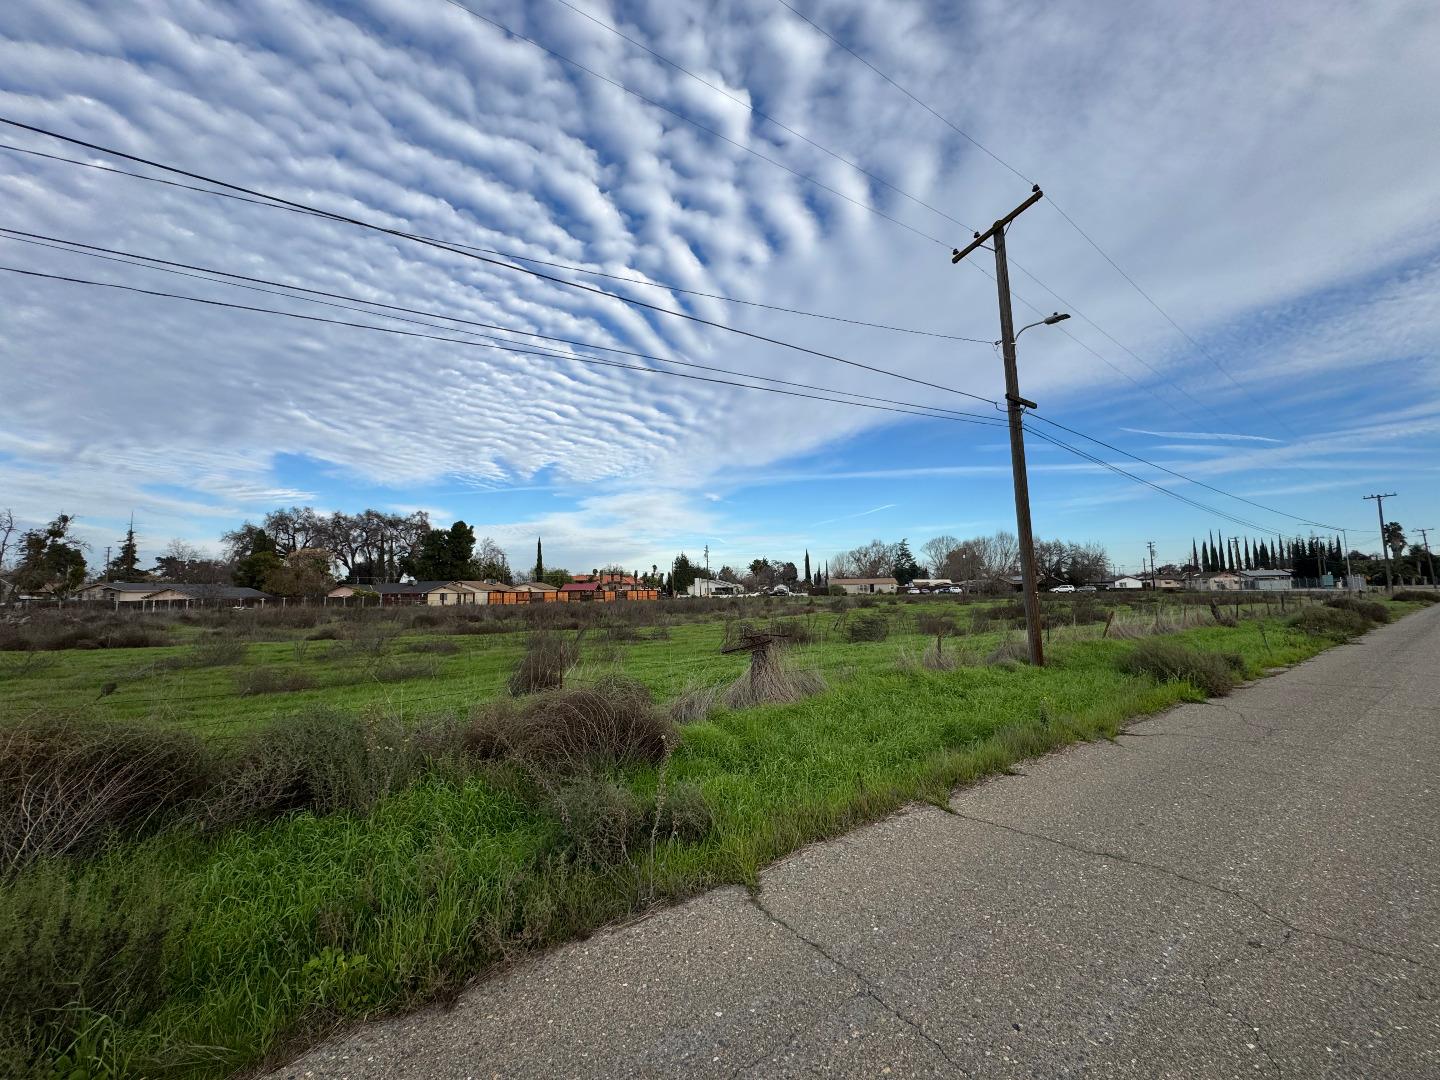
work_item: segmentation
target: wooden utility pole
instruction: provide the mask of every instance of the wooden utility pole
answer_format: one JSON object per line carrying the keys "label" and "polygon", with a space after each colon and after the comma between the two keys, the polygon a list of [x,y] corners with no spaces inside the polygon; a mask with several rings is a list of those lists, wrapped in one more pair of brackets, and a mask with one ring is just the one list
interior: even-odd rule
{"label": "wooden utility pole", "polygon": [[1435,530],[1428,528],[1420,528],[1416,530],[1422,537],[1423,545],[1426,552],[1429,569],[1430,583],[1432,587],[1436,587],[1440,582],[1437,582],[1432,554],[1428,538],[1428,533]]}
{"label": "wooden utility pole", "polygon": [[1387,592],[1393,592],[1393,578],[1392,574],[1390,550],[1386,542],[1385,529],[1386,524],[1383,512],[1383,499],[1389,497],[1397,497],[1395,493],[1365,495],[1364,500],[1376,500],[1380,526],[1380,536],[1382,544],[1382,555],[1385,563],[1386,585]]}
{"label": "wooden utility pole", "polygon": [[1043,193],[1036,184],[1030,197],[983,233],[976,233],[972,242],[963,250],[956,249],[952,254],[952,264],[956,264],[988,239],[993,240],[1002,338],[1000,343],[1004,360],[1007,408],[1023,595],[1030,664],[1044,666],[1043,641],[1023,436],[1023,411],[1025,407],[1036,408],[1036,403],[1020,397],[1012,307],[1005,243],[1005,229],[1019,215],[1043,197]]}

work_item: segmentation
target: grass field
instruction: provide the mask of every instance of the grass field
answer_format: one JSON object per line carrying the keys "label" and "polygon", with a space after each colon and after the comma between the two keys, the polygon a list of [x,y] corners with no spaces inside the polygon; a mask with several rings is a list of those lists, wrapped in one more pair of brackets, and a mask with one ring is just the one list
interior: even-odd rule
{"label": "grass field", "polygon": [[[450,758],[357,810],[324,813],[308,808],[210,830],[160,823],[77,853],[33,859],[0,884],[0,1054],[21,1076],[220,1076],[245,1068],[338,1024],[432,999],[522,952],[572,938],[615,918],[723,883],[751,883],[774,858],[920,799],[943,804],[951,790],[1069,741],[1112,735],[1127,719],[1204,696],[1193,684],[1132,671],[1136,639],[1153,632],[1206,653],[1230,653],[1229,667],[1249,676],[1311,656],[1335,640],[1296,629],[1276,607],[1247,607],[1235,626],[1217,625],[1204,606],[1122,607],[1102,641],[1104,611],[1057,606],[1050,612],[1050,666],[1038,670],[993,656],[1018,634],[1007,608],[936,601],[770,606],[811,641],[786,650],[791,667],[819,671],[826,689],[796,702],[714,712],[684,725],[660,762],[629,760],[562,782],[499,763],[461,765]],[[453,634],[458,625],[407,627],[406,613],[370,621],[288,627],[171,625],[164,646],[0,653],[0,707],[11,720],[64,715],[198,733],[211,745],[254,747],[308,717],[380,716],[416,725],[441,715],[463,727],[474,709],[501,697],[528,640],[519,628]],[[663,706],[693,688],[736,680],[748,664],[744,654],[722,654],[725,618],[659,604],[635,624],[602,622],[586,630],[569,683],[599,683],[619,672],[643,683]],[[920,661],[934,640],[917,629],[922,615],[952,615],[964,632],[944,642],[954,669],[935,670]],[[879,614],[888,632],[882,641],[849,641],[851,620]],[[606,855],[586,845],[581,818],[601,822]]]}

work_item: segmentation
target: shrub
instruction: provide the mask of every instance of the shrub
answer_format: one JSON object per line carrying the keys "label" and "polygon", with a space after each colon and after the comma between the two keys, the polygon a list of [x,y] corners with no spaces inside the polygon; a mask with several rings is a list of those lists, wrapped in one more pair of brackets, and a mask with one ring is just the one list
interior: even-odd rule
{"label": "shrub", "polygon": [[876,611],[860,615],[848,620],[845,627],[846,638],[850,643],[863,642],[876,642],[885,640],[889,633],[889,622],[883,613]]}
{"label": "shrub", "polygon": [[826,588],[826,595],[834,597],[843,597],[847,595],[846,591],[843,586],[832,584]]}
{"label": "shrub", "polygon": [[236,692],[242,696],[254,696],[266,694],[296,692],[315,688],[317,683],[314,677],[305,671],[269,666],[262,666],[241,672],[236,677]]}
{"label": "shrub", "polygon": [[1330,608],[1354,612],[1369,621],[1378,624],[1387,624],[1391,618],[1390,609],[1382,602],[1362,599],[1350,596],[1328,598],[1324,605]]}
{"label": "shrub", "polygon": [[403,682],[415,679],[435,677],[439,669],[438,661],[432,658],[407,661],[385,660],[378,663],[367,673],[370,679],[383,683]]}
{"label": "shrub", "polygon": [[508,684],[510,693],[515,696],[561,688],[568,670],[577,662],[581,635],[569,639],[554,631],[541,629],[531,633],[525,654],[510,677]]}
{"label": "shrub", "polygon": [[411,642],[407,647],[409,652],[442,655],[453,655],[459,652],[459,644],[445,639],[430,639]]}
{"label": "shrub", "polygon": [[817,670],[798,669],[788,663],[780,646],[772,645],[752,651],[749,669],[724,691],[724,702],[728,707],[737,709],[766,704],[781,704],[795,702],[822,692],[826,689],[824,680]]}
{"label": "shrub", "polygon": [[205,791],[214,777],[215,760],[198,738],[184,732],[120,723],[43,718],[17,721],[0,729],[0,875],[8,874],[40,856],[92,849],[111,833],[138,832]]}
{"label": "shrub", "polygon": [[232,666],[244,662],[248,647],[244,640],[233,636],[218,634],[211,634],[195,642],[185,660],[187,666],[202,667]]}
{"label": "shrub", "polygon": [[916,624],[918,632],[925,635],[939,638],[954,635],[958,631],[953,617],[949,615],[923,611],[916,614]]}
{"label": "shrub", "polygon": [[367,812],[386,796],[401,789],[460,750],[459,722],[444,716],[414,725],[388,712],[356,716],[318,710],[282,721],[255,736],[228,767],[222,780],[193,805],[192,815],[200,825],[212,827],[298,809],[309,809],[318,813]]}
{"label": "shrub", "polygon": [[95,873],[73,874],[70,867],[59,861],[33,867],[20,878],[7,883],[0,905],[0,1029],[0,1049],[8,1075],[83,1077],[129,1075],[113,1046],[87,1046],[87,1036],[112,1018],[145,1013],[160,1005],[168,988],[166,976],[171,951],[184,937],[185,923],[163,883],[137,878],[116,878],[104,887]]}
{"label": "shrub", "polygon": [[1327,606],[1316,606],[1307,608],[1288,620],[1291,626],[1309,635],[1329,638],[1338,641],[1344,641],[1366,632],[1375,625],[1363,615],[1355,611]]}
{"label": "shrub", "polygon": [[1431,604],[1440,603],[1440,592],[1416,590],[1399,590],[1389,598],[1395,602],[1417,602],[1425,604]]}
{"label": "shrub", "polygon": [[566,772],[578,772],[599,762],[627,764],[660,761],[675,742],[674,726],[655,706],[647,688],[633,680],[615,677],[587,686],[547,691],[519,703],[500,701],[476,710],[464,739],[469,752],[485,760],[511,759]]}
{"label": "shrub", "polygon": [[723,685],[711,684],[693,684],[685,688],[671,703],[668,710],[671,720],[678,724],[704,721],[722,702],[726,689]]}
{"label": "shrub", "polygon": [[986,657],[985,664],[993,666],[1012,666],[1029,663],[1029,648],[1026,642],[1008,641],[1002,643]]}
{"label": "shrub", "polygon": [[1200,651],[1176,642],[1156,639],[1142,642],[1124,659],[1123,668],[1133,674],[1148,675],[1162,681],[1188,681],[1208,696],[1224,696],[1236,685],[1238,672],[1244,669],[1244,659],[1238,656]]}

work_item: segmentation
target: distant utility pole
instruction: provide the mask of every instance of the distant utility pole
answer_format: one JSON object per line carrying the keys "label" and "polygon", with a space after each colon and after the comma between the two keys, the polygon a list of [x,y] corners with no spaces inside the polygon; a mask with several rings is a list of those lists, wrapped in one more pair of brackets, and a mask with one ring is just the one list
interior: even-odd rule
{"label": "distant utility pole", "polygon": [[1380,536],[1382,544],[1382,555],[1384,559],[1387,591],[1393,591],[1393,579],[1392,575],[1390,550],[1386,542],[1385,529],[1386,522],[1383,513],[1383,499],[1389,497],[1397,497],[1395,493],[1365,495],[1364,500],[1376,500],[1380,526]]}
{"label": "distant utility pole", "polygon": [[1423,545],[1425,549],[1430,573],[1430,582],[1433,587],[1440,583],[1437,583],[1433,558],[1428,538],[1428,533],[1435,530],[1432,528],[1420,528],[1416,530],[1422,537]]}
{"label": "distant utility pole", "polygon": [[1149,554],[1150,566],[1150,571],[1152,582],[1152,589],[1157,588],[1156,579],[1155,554],[1155,542],[1152,540],[1146,542]]}
{"label": "distant utility pole", "polygon": [[[952,264],[957,264],[987,240],[993,240],[1000,321],[1002,337],[998,343],[1002,349],[1005,371],[1007,407],[1023,596],[1030,664],[1044,666],[1041,618],[1025,458],[1022,418],[1024,407],[1037,408],[1036,404],[1020,396],[1016,355],[1016,340],[1019,336],[1014,329],[1004,231],[1012,221],[1044,196],[1037,184],[1030,196],[1007,215],[996,221],[983,233],[975,233],[974,239],[965,249],[952,251]],[[1042,321],[1048,325],[1069,317],[1057,313]]]}
{"label": "distant utility pole", "polygon": [[705,575],[706,581],[704,593],[707,597],[713,595],[713,586],[711,580],[709,551],[707,542],[704,549],[706,573]]}

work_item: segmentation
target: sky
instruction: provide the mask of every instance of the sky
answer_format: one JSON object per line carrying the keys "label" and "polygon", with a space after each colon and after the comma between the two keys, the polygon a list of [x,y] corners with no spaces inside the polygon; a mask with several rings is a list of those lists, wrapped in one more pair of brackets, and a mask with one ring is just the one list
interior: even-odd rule
{"label": "sky", "polygon": [[[439,526],[463,518],[526,567],[541,536],[548,566],[667,565],[677,552],[739,566],[759,557],[824,560],[866,540],[976,535],[1015,527],[1010,471],[993,255],[985,248],[952,266],[949,252],[1042,186],[1045,196],[1007,231],[1017,325],[1060,309],[1073,318],[1019,339],[1021,394],[1072,432],[1027,419],[1030,492],[1037,535],[1106,545],[1118,568],[1136,569],[1150,539],[1161,562],[1181,561],[1209,530],[1255,537],[1348,528],[1352,547],[1379,549],[1373,492],[1408,530],[1440,525],[1440,7],[1426,0],[1292,5],[811,0],[647,0],[264,0],[229,6],[199,0],[14,0],[0,6],[0,116],[371,224],[464,245],[501,265],[333,219],[107,172],[196,181],[0,124],[0,227],[341,295],[338,308],[0,235],[0,502],[27,526],[71,512],[97,563],[132,518],[146,556],[176,537],[215,551],[221,533],[278,505],[427,512]],[[658,370],[745,381],[664,359],[843,392],[849,405],[658,374]],[[15,273],[18,269],[288,312],[300,319]],[[1043,432],[1129,471],[1150,487],[1042,439]],[[315,321],[330,318],[448,341]]]}

